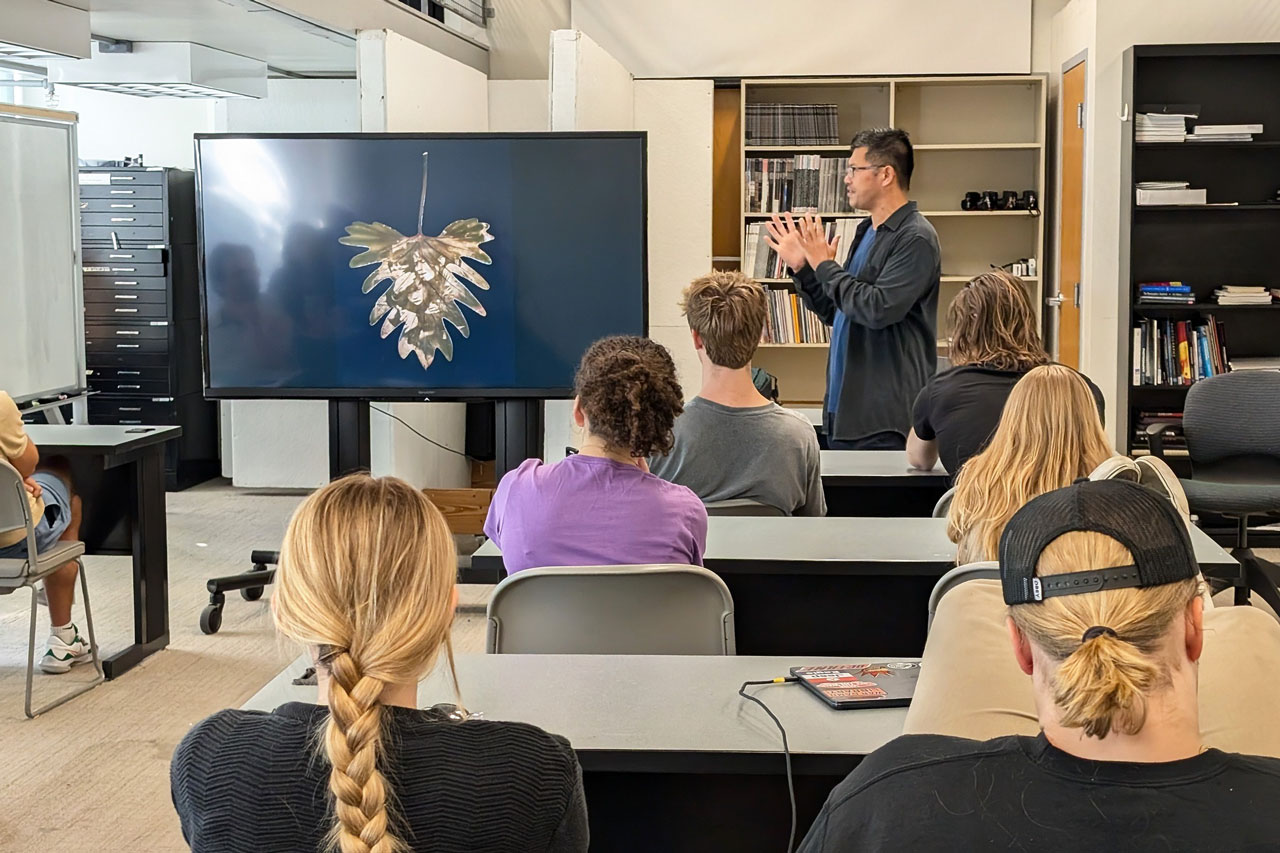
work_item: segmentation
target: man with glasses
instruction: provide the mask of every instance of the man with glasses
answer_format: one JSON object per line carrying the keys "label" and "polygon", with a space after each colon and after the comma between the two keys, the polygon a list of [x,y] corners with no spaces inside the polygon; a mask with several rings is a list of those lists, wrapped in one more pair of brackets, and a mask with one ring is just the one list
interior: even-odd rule
{"label": "man with glasses", "polygon": [[820,217],[772,216],[766,239],[790,269],[804,303],[832,328],[824,416],[827,445],[833,449],[905,449],[914,398],[936,370],[936,316],[941,265],[938,239],[935,230],[907,197],[913,166],[913,149],[907,133],[898,129],[863,129],[853,139],[844,181],[851,207],[869,214],[858,226],[848,261],[843,268],[835,262],[837,241],[827,241]]}

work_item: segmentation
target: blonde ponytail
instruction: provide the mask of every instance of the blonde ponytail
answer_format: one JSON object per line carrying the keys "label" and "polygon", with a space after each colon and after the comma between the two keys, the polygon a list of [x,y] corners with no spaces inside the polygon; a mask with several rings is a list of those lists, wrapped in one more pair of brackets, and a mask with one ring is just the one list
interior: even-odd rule
{"label": "blonde ponytail", "polygon": [[396,853],[407,848],[395,831],[393,816],[394,793],[384,773],[383,693],[389,683],[414,683],[433,668],[442,647],[452,674],[451,634],[457,559],[453,539],[441,514],[420,491],[393,477],[374,479],[361,473],[337,480],[314,493],[296,511],[283,540],[274,596],[276,626],[283,634],[320,651],[319,663],[328,673],[330,713],[321,748],[331,769],[329,782],[335,821],[329,836],[329,848],[344,853]]}
{"label": "blonde ponytail", "polygon": [[[1169,683],[1171,670],[1180,664],[1164,652],[1164,641],[1172,623],[1199,594],[1199,580],[1192,579],[1148,588],[1124,588],[1051,598],[1039,603],[1012,606],[1009,610],[1012,620],[1033,644],[1060,663],[1052,676],[1053,697],[1062,726],[1081,729],[1091,737],[1104,738],[1113,731],[1131,735],[1140,732],[1146,720],[1147,696]],[[1036,573],[1042,577],[1065,573],[1132,565],[1132,556],[1119,542],[1101,533],[1075,531],[1062,535],[1042,551]]]}

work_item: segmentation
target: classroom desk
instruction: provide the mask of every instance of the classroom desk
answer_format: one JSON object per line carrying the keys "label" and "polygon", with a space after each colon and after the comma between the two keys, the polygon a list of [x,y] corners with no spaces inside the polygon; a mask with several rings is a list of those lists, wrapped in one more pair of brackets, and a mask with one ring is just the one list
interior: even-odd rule
{"label": "classroom desk", "polygon": [[43,457],[64,456],[70,460],[76,492],[82,497],[83,511],[80,535],[88,554],[132,555],[134,599],[134,643],[102,660],[106,678],[116,678],[167,645],[169,634],[168,617],[167,552],[164,444],[181,436],[181,426],[134,427],[106,425],[27,425],[25,429]]}
{"label": "classroom desk", "polygon": [[[864,657],[833,659],[762,657],[515,655],[462,655],[456,661],[463,705],[489,719],[528,722],[569,738],[583,768],[593,850],[784,850],[791,819],[779,731],[760,708],[736,695],[741,682],[787,675],[790,666],[875,660]],[[797,844],[811,823],[828,793],[867,754],[901,733],[906,708],[833,711],[797,684],[750,688],[775,712],[787,730],[797,794]],[[289,701],[315,702],[315,688],[289,684],[309,662],[302,657],[246,702],[245,709],[269,710]],[[419,706],[456,701],[442,669],[419,684]]]}
{"label": "classroom desk", "polygon": [[905,451],[821,450],[820,468],[829,516],[920,517],[929,517],[937,501],[950,486],[950,476],[939,464],[929,471],[914,469],[908,465]]}
{"label": "classroom desk", "polygon": [[[724,579],[734,599],[737,652],[744,655],[843,655],[854,651],[872,655],[916,656],[923,652],[926,630],[928,597],[938,578],[954,566],[956,547],[946,538],[946,519],[838,517],[802,518],[712,516],[709,520],[704,565]],[[1192,529],[1192,539],[1198,561],[1206,570],[1236,569],[1236,561],[1199,529]],[[493,580],[506,574],[498,547],[489,540],[472,557],[472,569]]]}

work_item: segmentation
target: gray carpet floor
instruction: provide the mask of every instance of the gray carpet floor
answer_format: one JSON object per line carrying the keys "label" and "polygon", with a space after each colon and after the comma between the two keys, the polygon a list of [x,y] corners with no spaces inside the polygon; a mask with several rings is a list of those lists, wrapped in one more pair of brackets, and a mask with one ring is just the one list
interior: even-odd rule
{"label": "gray carpet floor", "polygon": [[[167,767],[176,745],[192,724],[218,709],[240,706],[301,651],[274,635],[266,599],[250,603],[230,593],[220,633],[207,637],[198,630],[198,615],[207,602],[206,578],[246,570],[252,548],[277,548],[288,518],[302,496],[247,493],[217,481],[168,496],[171,645],[128,673],[34,720],[26,720],[22,708],[29,592],[0,597],[0,799],[0,851],[181,851],[186,849],[170,799]],[[87,557],[86,567],[98,643],[107,654],[128,644],[132,637],[131,571],[128,557]],[[455,624],[454,642],[457,652],[484,651],[484,613],[460,612]],[[91,677],[92,667],[81,666],[64,676],[36,675],[35,702],[51,697],[72,680]],[[483,603],[492,587],[462,587],[461,604]],[[43,643],[48,631],[47,609],[39,608],[38,642]],[[82,608],[78,599],[74,617],[84,629]]]}

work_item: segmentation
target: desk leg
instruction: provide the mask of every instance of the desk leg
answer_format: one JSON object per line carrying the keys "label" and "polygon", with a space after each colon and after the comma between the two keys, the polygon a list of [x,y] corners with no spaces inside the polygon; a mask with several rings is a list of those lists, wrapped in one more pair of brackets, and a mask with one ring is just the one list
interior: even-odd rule
{"label": "desk leg", "polygon": [[132,668],[153,653],[167,646],[169,636],[168,615],[166,510],[165,497],[164,445],[156,445],[134,462],[132,545],[134,593],[134,645],[103,660],[106,678],[115,678]]}

